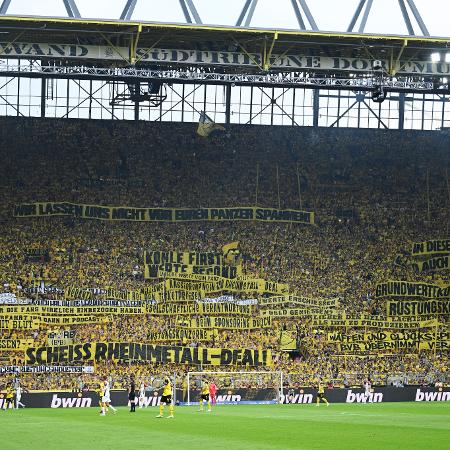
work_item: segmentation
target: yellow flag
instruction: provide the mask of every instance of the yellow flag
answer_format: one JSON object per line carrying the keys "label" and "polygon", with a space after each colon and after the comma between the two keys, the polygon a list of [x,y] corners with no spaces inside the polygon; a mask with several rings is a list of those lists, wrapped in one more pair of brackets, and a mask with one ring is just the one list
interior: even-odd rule
{"label": "yellow flag", "polygon": [[240,255],[240,251],[239,246],[240,242],[238,241],[234,241],[229,243],[222,246],[222,251],[224,258],[225,261],[230,264],[234,263],[238,259]]}
{"label": "yellow flag", "polygon": [[281,333],[280,340],[280,349],[283,351],[297,350],[297,333],[294,331],[283,330]]}
{"label": "yellow flag", "polygon": [[214,130],[220,130],[225,131],[224,127],[220,125],[215,123],[213,120],[208,117],[206,113],[202,111],[200,114],[199,124],[198,125],[197,132],[200,136],[204,137],[208,137]]}

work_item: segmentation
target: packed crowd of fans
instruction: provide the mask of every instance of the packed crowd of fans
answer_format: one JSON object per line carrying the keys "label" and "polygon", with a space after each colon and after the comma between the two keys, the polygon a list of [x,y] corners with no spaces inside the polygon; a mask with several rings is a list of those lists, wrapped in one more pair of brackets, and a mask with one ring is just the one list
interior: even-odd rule
{"label": "packed crowd of fans", "polygon": [[[448,280],[448,271],[422,273],[394,264],[395,257],[414,242],[448,236],[449,189],[448,178],[450,136],[437,132],[396,132],[376,130],[340,130],[281,127],[233,126],[206,139],[196,135],[193,124],[102,122],[2,118],[0,130],[2,164],[0,168],[1,181],[0,288],[21,298],[64,298],[63,287],[138,289],[151,283],[143,277],[143,250],[219,251],[224,243],[239,240],[244,274],[289,284],[290,291],[304,297],[338,298],[340,311],[385,314],[385,302],[374,298],[375,284],[389,279],[420,280],[442,283]],[[234,348],[269,348],[274,352],[274,366],[267,370],[284,370],[291,384],[310,385],[321,379],[340,385],[360,384],[367,376],[386,384],[392,376],[402,376],[405,382],[420,383],[448,380],[449,360],[447,352],[389,352],[385,355],[340,355],[334,346],[325,342],[326,328],[313,327],[308,319],[278,319],[270,329],[220,331],[211,342],[179,342],[183,345]],[[62,217],[20,219],[12,217],[13,206],[19,202],[66,201],[89,204],[144,207],[204,207],[253,206],[299,209],[316,212],[316,225],[240,222],[141,223],[86,220]],[[127,385],[130,375],[150,381],[176,371],[182,384],[186,373],[200,367],[139,364],[109,361],[96,364],[94,375],[23,375],[23,383],[30,389],[76,389],[81,384],[95,384],[100,377],[111,376],[117,388]],[[118,317],[109,323],[67,327],[76,330],[75,342],[125,341],[150,343],[150,333],[173,327],[175,318],[143,315]],[[46,345],[48,325],[35,331],[1,330],[3,339],[33,337],[36,346]],[[300,347],[289,354],[280,350],[280,335],[285,331],[294,331]],[[48,261],[27,261],[27,251],[38,248],[49,250]],[[24,362],[21,352],[1,352],[1,365]]]}

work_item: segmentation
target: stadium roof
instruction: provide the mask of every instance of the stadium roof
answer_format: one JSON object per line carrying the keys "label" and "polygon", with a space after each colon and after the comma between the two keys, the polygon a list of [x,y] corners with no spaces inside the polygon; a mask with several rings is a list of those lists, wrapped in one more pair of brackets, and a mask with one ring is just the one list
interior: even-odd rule
{"label": "stadium roof", "polygon": [[260,53],[265,50],[275,54],[292,53],[374,59],[399,58],[429,61],[432,53],[438,51],[446,51],[450,46],[450,38],[349,33],[297,30],[242,27],[234,27],[215,25],[180,24],[131,21],[65,18],[0,16],[0,41],[5,44],[17,42],[40,42],[62,44],[129,46],[138,39],[138,47],[148,49],[155,48],[226,51],[238,50],[253,53]]}

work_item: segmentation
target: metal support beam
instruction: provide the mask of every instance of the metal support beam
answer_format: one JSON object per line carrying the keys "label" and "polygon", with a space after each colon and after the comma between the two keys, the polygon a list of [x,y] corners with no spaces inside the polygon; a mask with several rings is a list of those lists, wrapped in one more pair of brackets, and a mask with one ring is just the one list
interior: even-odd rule
{"label": "metal support beam", "polygon": [[229,125],[231,121],[231,84],[227,84],[225,90],[225,100],[226,104],[225,119],[225,125]]}
{"label": "metal support beam", "polygon": [[42,78],[41,81],[41,117],[45,118],[46,99],[46,86],[47,80],[46,78]]}
{"label": "metal support beam", "polygon": [[298,22],[299,26],[302,31],[306,30],[305,24],[302,17],[299,7],[297,3],[297,0],[291,0],[292,5]]}
{"label": "metal support beam", "polygon": [[381,81],[373,78],[343,78],[298,76],[294,73],[285,74],[281,79],[279,73],[245,74],[204,72],[186,70],[182,71],[137,68],[132,66],[122,67],[57,66],[56,65],[46,66],[28,65],[0,66],[0,77],[13,77],[40,78],[44,77],[74,79],[101,79],[109,81],[123,81],[127,83],[140,81],[145,82],[156,80],[165,83],[173,82],[179,84],[213,84],[220,85],[235,84],[241,86],[299,87],[325,89],[329,90],[336,89],[355,91],[371,91],[376,87],[392,92],[414,92],[442,94],[442,90],[431,81],[420,80],[416,81],[405,77],[397,78],[384,77]]}
{"label": "metal support beam", "polygon": [[313,17],[307,4],[306,0],[298,0],[308,20],[313,31],[318,31],[318,28],[316,23]]}
{"label": "metal support beam", "polygon": [[[361,15],[362,9],[366,6],[359,28],[359,33],[363,33],[368,19],[373,2],[373,0],[360,0],[346,32],[353,32],[356,24]],[[414,0],[406,0],[416,20],[424,36],[430,36],[429,32],[415,4]],[[415,35],[414,29],[411,20],[405,1],[405,0],[398,0],[404,21],[408,31],[409,35]]]}
{"label": "metal support beam", "polygon": [[409,34],[411,36],[415,35],[413,27],[407,10],[405,5],[404,0],[398,0],[399,4],[403,17],[405,23]]}
{"label": "metal support beam", "polygon": [[244,18],[247,13],[247,11],[252,1],[253,0],[246,0],[242,10],[236,23],[236,26],[241,26]]}
{"label": "metal support beam", "polygon": [[137,1],[138,0],[127,0],[127,2],[121,14],[120,19],[121,20],[126,20],[126,21],[130,20],[131,17],[134,11]]}
{"label": "metal support beam", "polygon": [[[135,101],[134,104],[134,119],[135,121],[139,121],[139,101]],[[135,87],[135,92],[138,93],[140,92],[140,82],[136,82]]]}
{"label": "metal support beam", "polygon": [[404,51],[408,44],[408,40],[406,39],[405,39],[401,48],[395,60],[394,61],[393,50],[391,50],[391,57],[389,71],[389,75],[394,76],[395,76],[400,67],[399,66],[400,59]]}
{"label": "metal support beam", "polygon": [[407,0],[409,6],[420,28],[423,35],[426,36],[430,36],[430,34],[418,10],[415,4],[414,0]]}
{"label": "metal support beam", "polygon": [[192,23],[192,20],[186,3],[185,0],[179,0],[180,5],[186,21],[188,23]]}
{"label": "metal support beam", "polygon": [[258,0],[253,0],[252,5],[251,3],[250,8],[246,19],[244,25],[245,27],[249,27],[257,4],[258,2]]}
{"label": "metal support beam", "polygon": [[185,0],[189,9],[190,9],[192,15],[196,24],[202,24],[201,18],[200,17],[194,4],[193,0]]}
{"label": "metal support beam", "polygon": [[313,126],[318,128],[319,124],[319,104],[320,102],[319,89],[314,89],[313,94]]}
{"label": "metal support beam", "polygon": [[[381,123],[385,129],[388,129],[387,125],[381,120],[380,115],[377,115],[366,101],[363,101],[363,103],[367,108],[373,115],[378,121],[378,127]],[[358,124],[358,128],[360,128],[359,126]]]}
{"label": "metal support beam", "polygon": [[63,0],[63,2],[66,8],[68,16],[72,18],[79,18],[81,17],[78,9],[76,5],[75,0]]}
{"label": "metal support beam", "polygon": [[360,34],[364,33],[364,31],[373,2],[373,0],[367,0],[366,8],[365,9],[361,23],[359,28],[359,32]]}
{"label": "metal support beam", "polygon": [[339,121],[359,102],[356,101],[350,106],[340,115],[338,117],[330,126],[330,128],[333,127],[338,124]]}
{"label": "metal support beam", "polygon": [[3,1],[0,7],[0,13],[1,15],[5,15],[6,14],[11,2],[11,0],[3,0]]}
{"label": "metal support beam", "polygon": [[348,29],[347,27],[347,32],[353,32],[353,30],[358,19],[361,13],[363,7],[366,1],[367,0],[360,0],[360,2],[357,7],[350,23]]}
{"label": "metal support beam", "polygon": [[[242,26],[243,22],[245,27],[249,27],[257,4],[258,0],[246,0],[246,1],[241,12],[237,21],[236,26]],[[245,21],[244,23],[244,19],[245,17]]]}
{"label": "metal support beam", "polygon": [[398,105],[399,109],[399,118],[398,129],[403,131],[404,127],[405,105],[405,94],[403,93],[399,93]]}

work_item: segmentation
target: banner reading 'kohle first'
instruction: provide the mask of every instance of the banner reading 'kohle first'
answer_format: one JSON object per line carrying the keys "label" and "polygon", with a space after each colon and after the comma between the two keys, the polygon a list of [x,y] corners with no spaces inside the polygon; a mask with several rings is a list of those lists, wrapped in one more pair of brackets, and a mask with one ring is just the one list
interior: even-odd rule
{"label": "banner reading 'kohle first'", "polygon": [[214,208],[151,208],[121,207],[81,204],[66,202],[39,202],[37,203],[22,203],[15,206],[14,211],[14,217],[36,217],[69,216],[78,218],[99,220],[116,221],[170,222],[213,221],[257,221],[314,224],[314,212],[294,210],[283,210],[270,208],[248,207]]}
{"label": "banner reading 'kohle first'", "polygon": [[198,365],[220,365],[229,366],[233,365],[252,366],[272,366],[272,357],[271,350],[247,349],[206,348],[196,347],[166,346],[128,342],[113,342],[101,343],[97,342],[55,347],[27,348],[25,352],[26,358],[26,364],[35,365],[92,361],[100,362],[106,360],[137,361],[145,361],[149,363],[168,363]]}
{"label": "banner reading 'kohle first'", "polygon": [[235,278],[242,275],[242,267],[240,264],[236,265],[225,264],[225,260],[223,254],[219,252],[167,251],[144,251],[144,277],[147,279],[166,278],[167,277],[176,278],[178,274],[195,274],[217,276],[227,278]]}

